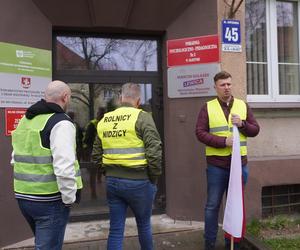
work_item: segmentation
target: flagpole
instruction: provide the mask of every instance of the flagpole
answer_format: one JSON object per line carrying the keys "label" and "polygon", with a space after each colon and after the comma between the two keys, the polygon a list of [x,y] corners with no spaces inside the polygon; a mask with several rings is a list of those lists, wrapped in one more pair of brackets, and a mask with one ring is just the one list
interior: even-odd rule
{"label": "flagpole", "polygon": [[234,250],[234,238],[235,237],[231,236],[231,248],[229,249]]}

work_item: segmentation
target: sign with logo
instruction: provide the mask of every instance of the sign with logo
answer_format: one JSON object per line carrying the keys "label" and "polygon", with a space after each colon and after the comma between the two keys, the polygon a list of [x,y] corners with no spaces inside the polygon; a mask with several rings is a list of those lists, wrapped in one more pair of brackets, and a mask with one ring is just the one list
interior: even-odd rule
{"label": "sign with logo", "polygon": [[213,78],[216,73],[220,71],[220,65],[215,63],[209,64],[202,64],[185,66],[173,67],[168,69],[168,97],[171,98],[201,97],[202,96],[214,96],[216,95],[214,87],[214,83]]}
{"label": "sign with logo", "polygon": [[52,78],[51,57],[51,51],[18,45],[0,42],[0,80],[1,84],[0,89],[0,107],[22,107],[26,108],[37,101],[43,98],[45,88]]}
{"label": "sign with logo", "polygon": [[30,88],[31,84],[31,78],[29,77],[22,77],[21,79],[21,83],[23,88],[26,89]]}
{"label": "sign with logo", "polygon": [[230,20],[223,20],[222,23],[222,51],[227,52],[240,52],[242,51],[241,40],[241,36],[240,21],[238,20],[234,20],[228,19]]}
{"label": "sign with logo", "polygon": [[15,130],[20,120],[26,112],[26,109],[16,108],[6,108],[5,111],[5,132],[6,130],[5,134],[6,136],[10,136],[13,130]]}
{"label": "sign with logo", "polygon": [[187,38],[171,40],[167,40],[167,61],[168,67],[187,65],[196,64],[200,64],[218,62],[220,61],[219,50],[219,40],[218,35],[211,35],[209,36],[203,36]]}

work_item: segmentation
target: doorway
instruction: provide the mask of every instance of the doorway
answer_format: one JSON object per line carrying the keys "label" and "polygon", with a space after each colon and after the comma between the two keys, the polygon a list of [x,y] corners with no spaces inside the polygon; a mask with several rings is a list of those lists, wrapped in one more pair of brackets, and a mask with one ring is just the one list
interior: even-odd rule
{"label": "doorway", "polygon": [[[84,186],[81,195],[81,201],[79,206],[75,206],[72,212],[73,216],[100,214],[108,213],[108,208],[106,204],[105,193],[104,177],[101,172],[99,166],[93,164],[91,157],[94,141],[97,135],[96,128],[98,122],[103,117],[104,113],[112,111],[119,106],[119,96],[121,92],[122,84],[116,83],[100,83],[96,84],[86,83],[68,83],[72,91],[71,102],[68,111],[69,116],[73,119],[76,126],[77,159],[79,160]],[[152,98],[152,84],[140,84],[142,92],[141,99],[141,104],[140,108],[147,112],[152,112],[151,102]]]}
{"label": "doorway", "polygon": [[[122,83],[131,82],[140,84],[142,92],[141,109],[151,113],[163,140],[163,110],[161,74],[158,57],[159,40],[152,38],[148,39],[132,38],[91,37],[86,34],[80,36],[60,34],[55,34],[53,42],[54,47],[53,66],[54,79],[59,79],[68,83],[72,91],[71,103],[67,112],[75,122],[76,128],[77,157],[79,161],[84,185],[82,191],[80,205],[72,207],[71,220],[76,221],[108,217],[108,208],[106,204],[105,178],[98,167],[94,165],[91,159],[91,154],[94,140],[96,136],[96,125],[105,112],[111,111],[118,107]],[[160,211],[165,209],[165,181],[164,172],[160,180],[154,209]]]}

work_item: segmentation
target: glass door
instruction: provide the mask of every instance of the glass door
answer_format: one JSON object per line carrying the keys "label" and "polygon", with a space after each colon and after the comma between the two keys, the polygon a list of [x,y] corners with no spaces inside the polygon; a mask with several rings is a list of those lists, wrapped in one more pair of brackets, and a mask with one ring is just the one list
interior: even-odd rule
{"label": "glass door", "polygon": [[[118,107],[121,85],[127,82],[141,83],[142,93],[142,103],[140,108],[151,113],[163,140],[163,91],[161,77],[161,46],[159,37],[136,36],[109,34],[72,33],[59,31],[53,33],[53,78],[68,82],[72,90],[71,104],[68,111],[76,123],[77,129],[77,156],[80,163],[84,186],[82,193],[81,203],[73,208],[71,214],[71,220],[86,220],[107,217],[108,211],[104,180],[98,167],[91,162],[91,152],[96,133],[95,125],[104,113],[112,110]],[[165,188],[164,169],[158,185],[158,192],[156,196],[156,206],[163,210],[165,206]]]}
{"label": "glass door", "polygon": [[[67,112],[74,121],[77,129],[76,135],[77,153],[77,157],[80,163],[81,170],[84,186],[81,192],[81,201],[79,205],[73,207],[71,216],[79,216],[108,213],[108,208],[106,204],[106,194],[104,182],[104,177],[103,177],[99,167],[93,164],[91,160],[91,156],[94,141],[97,135],[96,128],[98,122],[103,117],[104,113],[112,111],[120,105],[119,99],[121,91],[122,84],[117,83],[101,83],[97,84],[93,83],[70,83],[69,85],[72,91],[71,102]],[[140,84],[142,92],[141,104],[140,108],[147,112],[152,112],[152,84]]]}

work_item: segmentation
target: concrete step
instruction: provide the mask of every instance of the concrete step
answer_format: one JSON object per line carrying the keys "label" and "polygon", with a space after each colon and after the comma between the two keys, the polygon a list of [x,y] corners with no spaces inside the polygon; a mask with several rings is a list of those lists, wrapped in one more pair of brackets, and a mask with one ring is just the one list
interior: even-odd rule
{"label": "concrete step", "polygon": [[[69,223],[67,226],[64,242],[65,245],[74,247],[76,245],[92,245],[96,242],[95,244],[100,244],[105,243],[108,237],[109,227],[109,220],[102,220],[100,221],[79,222],[73,223]],[[157,235],[166,233],[179,232],[190,230],[203,230],[204,226],[203,222],[191,221],[174,220],[165,215],[154,215],[151,219],[152,224],[153,234]],[[137,229],[136,224],[134,218],[127,218],[126,221],[125,233],[126,241],[131,242],[130,238],[134,239],[137,235]],[[4,247],[3,250],[20,249],[33,249],[34,243],[34,237],[26,240],[19,242],[15,244]]]}
{"label": "concrete step", "polygon": [[[152,218],[152,223],[154,244],[155,250],[199,250],[204,249],[204,241],[203,236],[204,222],[176,220],[172,219],[165,215],[154,215]],[[109,225],[109,220],[103,220],[99,221],[82,222],[70,223],[67,226],[63,248],[63,250],[91,250],[106,249],[107,240]],[[135,220],[132,218],[127,218],[126,223],[124,243],[123,242],[124,250],[139,250],[140,248],[138,240]],[[34,250],[34,238],[31,238],[24,241],[2,248],[2,250]],[[220,227],[215,250],[223,250],[224,248],[223,232]],[[242,249],[253,250],[260,249],[245,243]]]}
{"label": "concrete step", "polygon": [[[204,243],[203,238],[203,230],[186,230],[188,231],[168,232],[155,234],[153,235],[154,243],[154,249],[159,250],[199,250],[204,249],[203,246]],[[66,242],[63,247],[63,250],[102,250],[106,249],[107,239],[102,239],[100,240],[91,240],[71,242]],[[128,236],[124,238],[123,250],[140,250],[140,247],[137,236]],[[23,246],[6,248],[4,249],[17,250],[34,250],[34,246]],[[224,248],[222,238],[220,234],[219,240],[217,244],[216,250],[223,250]]]}

